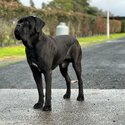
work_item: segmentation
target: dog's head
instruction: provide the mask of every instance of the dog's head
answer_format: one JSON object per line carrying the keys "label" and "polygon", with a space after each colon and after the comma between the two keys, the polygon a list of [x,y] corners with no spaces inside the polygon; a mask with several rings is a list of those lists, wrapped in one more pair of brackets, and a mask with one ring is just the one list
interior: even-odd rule
{"label": "dog's head", "polygon": [[27,41],[30,40],[28,39],[32,37],[37,33],[39,33],[45,24],[40,18],[32,16],[26,16],[28,17],[24,17],[22,18],[18,21],[16,26],[15,29],[14,33],[17,40]]}

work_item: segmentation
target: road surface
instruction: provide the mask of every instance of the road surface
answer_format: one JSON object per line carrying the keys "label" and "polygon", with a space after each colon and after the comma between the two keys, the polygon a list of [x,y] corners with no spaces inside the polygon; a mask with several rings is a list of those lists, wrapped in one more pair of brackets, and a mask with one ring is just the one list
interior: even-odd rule
{"label": "road surface", "polygon": [[[82,76],[84,84],[84,88],[93,89],[125,89],[125,38],[122,38],[122,39],[110,41],[105,42],[105,43],[83,48],[82,71]],[[29,89],[36,88],[36,86],[29,67],[26,61],[27,60],[25,60],[18,63],[12,64],[8,66],[0,68],[0,88],[12,88],[25,89]],[[52,87],[55,89],[62,89],[66,88],[65,82],[63,78],[60,73],[58,68],[56,68],[53,72],[53,78]],[[69,70],[69,74],[70,74],[72,80],[74,80],[77,78],[70,64]],[[77,88],[77,83],[72,83],[72,88]]]}
{"label": "road surface", "polygon": [[1,89],[0,92],[0,97],[1,101],[0,106],[0,125],[125,125],[125,90],[115,89],[107,90],[89,89],[85,89],[85,100],[84,102],[80,102],[76,101],[77,94],[77,90],[75,89],[72,90],[72,95],[70,100],[64,100],[61,96],[65,93],[65,89],[53,89],[52,94],[52,111],[50,112],[44,112],[40,109],[41,110],[36,110],[32,108],[33,104],[36,103],[38,97],[36,89]]}

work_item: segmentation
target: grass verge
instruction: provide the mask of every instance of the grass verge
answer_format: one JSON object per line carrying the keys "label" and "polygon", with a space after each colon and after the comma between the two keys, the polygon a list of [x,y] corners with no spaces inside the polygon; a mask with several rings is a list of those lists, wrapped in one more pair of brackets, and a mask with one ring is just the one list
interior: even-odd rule
{"label": "grass verge", "polygon": [[78,38],[79,43],[84,46],[90,46],[88,45],[98,44],[106,41],[120,38],[125,37],[125,33],[121,33],[117,34],[111,34],[109,40],[106,35],[95,36],[89,37],[83,37],[85,38],[81,37],[83,38]]}
{"label": "grass verge", "polygon": [[21,46],[12,46],[8,47],[0,48],[0,58],[7,57],[19,57],[24,56],[25,52],[24,51],[25,48],[24,47],[20,45]]}
{"label": "grass verge", "polygon": [[[0,66],[3,65],[1,66],[12,63],[13,62],[17,62],[25,58],[25,49],[23,45],[19,45],[21,46],[15,46],[0,48]],[[100,36],[86,37],[82,38],[78,38],[79,43],[84,46],[90,46],[88,45],[98,44],[104,42],[108,40],[106,36],[104,35],[102,35]],[[114,34],[110,35],[110,36],[109,40],[116,39],[120,38],[125,37],[125,33],[121,33],[123,34]]]}
{"label": "grass verge", "polygon": [[2,67],[12,63],[18,62],[24,59],[25,57],[25,50],[24,46],[20,45],[21,46],[12,46],[8,47],[0,48],[0,67]]}

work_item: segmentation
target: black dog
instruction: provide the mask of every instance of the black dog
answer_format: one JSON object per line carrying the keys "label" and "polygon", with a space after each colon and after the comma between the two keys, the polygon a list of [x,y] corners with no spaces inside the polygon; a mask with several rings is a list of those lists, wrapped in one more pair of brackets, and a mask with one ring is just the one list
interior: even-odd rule
{"label": "black dog", "polygon": [[[50,111],[51,109],[51,88],[52,74],[52,70],[56,68],[59,65],[61,73],[65,79],[66,80],[67,90],[65,96],[64,94],[64,99],[69,99],[71,94],[71,86],[70,88],[71,81],[69,76],[67,72],[69,63],[72,62],[74,70],[75,70],[78,80],[79,89],[79,93],[77,99],[78,101],[82,101],[84,100],[83,87],[83,83],[81,77],[81,63],[82,53],[81,48],[77,40],[71,36],[67,35],[60,36],[54,37],[56,38],[46,36],[41,30],[45,24],[41,19],[33,16],[29,16],[23,18],[19,20],[14,31],[16,39],[21,40],[23,40],[22,41],[26,48],[26,54],[28,63],[32,71],[37,87],[39,95],[39,99],[38,102],[34,106],[35,109],[41,108],[43,107],[43,111]],[[43,73],[45,77],[46,87],[45,104],[44,108],[43,105],[44,101],[44,97],[42,81],[41,73]]]}

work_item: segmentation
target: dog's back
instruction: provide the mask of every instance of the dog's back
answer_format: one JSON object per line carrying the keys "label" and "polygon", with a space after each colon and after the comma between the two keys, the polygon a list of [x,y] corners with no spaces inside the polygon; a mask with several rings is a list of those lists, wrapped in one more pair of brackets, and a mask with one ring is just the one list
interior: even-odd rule
{"label": "dog's back", "polygon": [[68,48],[72,45],[77,41],[73,36],[67,35],[62,35],[60,36],[56,36],[55,38],[56,44],[63,47],[64,45],[67,49]]}
{"label": "dog's back", "polygon": [[71,58],[74,58],[74,55],[81,54],[81,48],[76,38],[73,37],[69,35],[62,35],[60,36],[56,36],[54,39],[55,44],[56,46],[57,52],[54,59],[53,64],[53,68],[54,68],[61,63],[64,63],[66,61],[70,62],[74,59]]}

